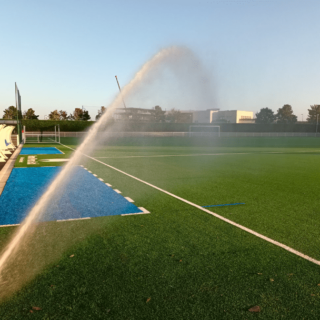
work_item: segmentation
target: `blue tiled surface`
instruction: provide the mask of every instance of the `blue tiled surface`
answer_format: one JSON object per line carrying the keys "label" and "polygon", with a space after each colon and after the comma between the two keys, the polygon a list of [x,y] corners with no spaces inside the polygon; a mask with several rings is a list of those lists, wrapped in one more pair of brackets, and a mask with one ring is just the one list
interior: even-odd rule
{"label": "blue tiled surface", "polygon": [[[108,216],[119,215],[129,213],[138,213],[142,211],[119,194],[99,180],[90,173],[81,167],[75,167],[68,180],[66,187],[62,187],[55,196],[56,200],[53,199],[45,210],[41,221],[45,221],[91,217]],[[14,168],[0,197],[0,225],[17,224],[21,222],[26,216],[30,210],[45,191],[54,177],[58,174],[62,167],[38,167],[34,168]]]}
{"label": "blue tiled surface", "polygon": [[63,154],[61,151],[54,147],[33,147],[35,148],[29,147],[31,148],[22,148],[20,155],[35,155],[52,154]]}

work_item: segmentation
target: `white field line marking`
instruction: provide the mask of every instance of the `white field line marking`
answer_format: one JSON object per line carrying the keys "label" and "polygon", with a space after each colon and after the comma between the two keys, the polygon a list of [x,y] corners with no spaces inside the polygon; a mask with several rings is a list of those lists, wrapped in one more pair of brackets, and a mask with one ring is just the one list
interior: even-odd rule
{"label": "white field line marking", "polygon": [[122,192],[118,190],[119,189],[114,189],[114,191],[120,194]]}
{"label": "white field line marking", "polygon": [[125,197],[126,200],[130,202],[134,202],[134,200],[133,200],[129,197]]}
{"label": "white field line marking", "polygon": [[98,180],[103,181],[105,181],[101,178],[98,178]]}
{"label": "white field line marking", "polygon": [[137,215],[144,214],[148,214],[151,212],[139,212],[137,213],[133,213],[125,214],[121,214],[121,216]]}
{"label": "white field line marking", "polygon": [[138,207],[138,209],[139,209],[144,213],[151,213],[149,211],[142,207]]}
{"label": "white field line marking", "polygon": [[89,173],[93,173],[92,172],[88,170]]}
{"label": "white field line marking", "polygon": [[95,175],[94,173],[93,176],[97,177],[96,173]]}
{"label": "white field line marking", "polygon": [[[56,222],[62,222],[69,221],[80,220],[84,220],[91,219],[90,217],[86,217],[84,218],[80,218],[70,219],[56,220]],[[8,225],[0,225],[0,227],[7,227],[14,226],[18,226],[21,224],[10,224]]]}
{"label": "white field line marking", "polygon": [[108,183],[104,183],[109,187],[112,187],[112,185]]}
{"label": "white field line marking", "polygon": [[299,151],[293,152],[287,151],[289,152],[261,152],[258,154],[295,154],[304,153],[309,154],[307,153],[317,154],[320,152],[318,151]]}
{"label": "white field line marking", "polygon": [[140,158],[159,157],[180,157],[199,156],[211,156],[226,155],[233,154],[231,155],[238,154],[250,154],[248,153],[216,153],[212,154],[198,154],[172,155],[160,155],[142,156],[131,156],[113,157],[96,157],[96,159],[115,159],[132,158]]}
{"label": "white field line marking", "polygon": [[[272,239],[252,230],[224,217],[217,214],[209,210],[191,202],[190,201],[173,194],[152,184],[145,181],[116,168],[101,161],[83,153],[81,153],[85,156],[112,169],[132,178],[153,188],[162,192],[179,200],[214,216],[219,219],[239,228],[240,229],[245,231],[277,246],[309,261],[320,266],[320,261],[315,259],[296,250],[290,247]],[[65,146],[73,150],[71,147]]]}
{"label": "white field line marking", "polygon": [[68,219],[56,220],[57,222],[72,221],[79,220],[83,220],[92,219],[90,217],[86,217],[84,218],[80,218]]}
{"label": "white field line marking", "polygon": [[24,160],[24,157],[21,157],[19,161],[21,164]]}
{"label": "white field line marking", "polygon": [[61,152],[61,154],[66,154],[64,152],[59,149],[55,147],[57,150]]}

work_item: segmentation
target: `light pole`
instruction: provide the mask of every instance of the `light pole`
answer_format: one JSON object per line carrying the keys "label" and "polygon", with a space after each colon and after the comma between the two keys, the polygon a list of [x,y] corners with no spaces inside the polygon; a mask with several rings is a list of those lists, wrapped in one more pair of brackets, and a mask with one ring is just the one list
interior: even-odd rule
{"label": "light pole", "polygon": [[120,94],[121,95],[124,107],[125,108],[126,108],[125,101],[124,103],[124,98],[123,98],[120,86],[117,76],[115,76],[117,83],[119,88]]}

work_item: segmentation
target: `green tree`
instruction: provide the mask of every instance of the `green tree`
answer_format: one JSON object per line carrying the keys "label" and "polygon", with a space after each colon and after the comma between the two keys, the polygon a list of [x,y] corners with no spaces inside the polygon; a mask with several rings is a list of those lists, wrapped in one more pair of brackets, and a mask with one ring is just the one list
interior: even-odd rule
{"label": "green tree", "polygon": [[318,116],[318,121],[320,121],[320,105],[311,105],[309,110],[308,108],[308,112],[309,114],[308,116],[307,121],[311,123],[316,123],[317,121],[317,114]]}
{"label": "green tree", "polygon": [[165,111],[163,111],[161,107],[157,105],[156,107],[155,105],[155,122],[164,122],[165,120]]}
{"label": "green tree", "polygon": [[268,108],[263,108],[257,113],[256,114],[256,123],[265,124],[273,123],[275,121],[276,117],[274,114],[273,110],[272,110]]}
{"label": "green tree", "polygon": [[166,121],[173,123],[191,123],[192,121],[192,114],[190,113],[184,113],[179,110],[175,110],[174,108],[167,112],[166,117]]}
{"label": "green tree", "polygon": [[297,116],[293,114],[292,106],[288,104],[286,104],[281,108],[279,108],[276,115],[277,121],[277,123],[296,123],[297,121]]}
{"label": "green tree", "polygon": [[60,110],[59,112],[60,116],[60,120],[68,120],[68,115],[66,111]]}
{"label": "green tree", "polygon": [[103,106],[102,105],[99,111],[98,109],[98,113],[95,118],[96,120],[100,119],[100,118],[104,113],[106,110],[107,109]]}
{"label": "green tree", "polygon": [[84,110],[82,115],[82,119],[80,120],[87,121],[91,119],[91,117],[88,112],[87,110]]}
{"label": "green tree", "polygon": [[49,115],[49,119],[52,120],[60,120],[60,114],[58,110],[56,110],[52,111]]}
{"label": "green tree", "polygon": [[39,115],[35,115],[35,111],[31,108],[28,109],[28,110],[23,113],[23,119],[32,120],[38,120]]}
{"label": "green tree", "polygon": [[85,121],[92,119],[87,110],[83,110],[82,108],[75,108],[75,109],[73,113],[74,114],[70,114],[69,118],[73,120],[80,121],[82,120]]}
{"label": "green tree", "polygon": [[18,115],[18,113],[17,108],[13,106],[9,106],[8,108],[4,110],[3,119],[17,119]]}
{"label": "green tree", "polygon": [[82,119],[83,110],[80,108],[75,108],[75,109],[72,114],[70,114],[69,118],[73,120],[76,120],[77,121]]}

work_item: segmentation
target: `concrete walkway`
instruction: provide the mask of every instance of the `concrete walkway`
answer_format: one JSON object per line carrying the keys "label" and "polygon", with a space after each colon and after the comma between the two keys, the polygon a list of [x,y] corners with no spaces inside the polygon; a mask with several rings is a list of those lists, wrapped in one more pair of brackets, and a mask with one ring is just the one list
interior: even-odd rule
{"label": "concrete walkway", "polygon": [[0,195],[1,195],[8,179],[14,166],[16,160],[19,155],[21,150],[23,146],[23,144],[20,144],[18,148],[15,150],[13,154],[7,162],[0,172]]}

